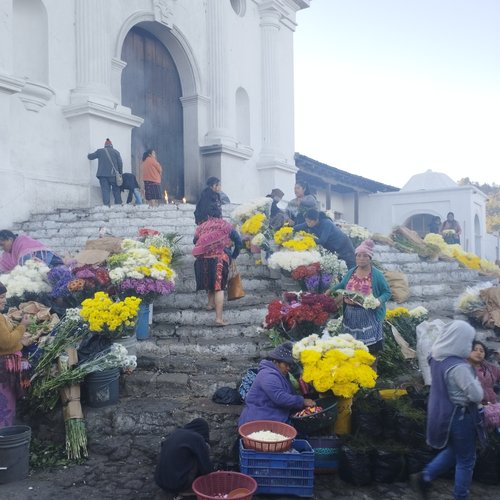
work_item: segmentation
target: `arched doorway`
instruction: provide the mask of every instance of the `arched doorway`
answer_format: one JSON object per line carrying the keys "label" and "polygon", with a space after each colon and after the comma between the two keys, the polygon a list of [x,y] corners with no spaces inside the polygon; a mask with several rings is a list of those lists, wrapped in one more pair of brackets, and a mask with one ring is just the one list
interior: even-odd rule
{"label": "arched doorway", "polygon": [[412,216],[407,219],[404,225],[410,229],[417,232],[421,238],[424,238],[426,234],[430,233],[430,225],[436,215],[425,213],[420,213]]}
{"label": "arched doorway", "polygon": [[133,114],[144,118],[144,123],[132,131],[131,153],[132,169],[136,174],[144,152],[148,148],[155,148],[159,162],[163,165],[162,189],[168,191],[170,199],[181,199],[184,195],[183,111],[180,99],[182,93],[179,75],[173,59],[164,44],[153,35],[144,29],[134,27],[128,33],[123,43],[121,59],[127,63],[122,73],[122,104],[131,108]]}

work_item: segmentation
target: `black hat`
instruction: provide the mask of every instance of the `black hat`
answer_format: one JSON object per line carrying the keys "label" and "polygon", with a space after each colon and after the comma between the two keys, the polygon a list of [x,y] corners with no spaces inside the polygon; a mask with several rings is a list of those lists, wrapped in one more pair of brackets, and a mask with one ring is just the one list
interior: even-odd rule
{"label": "black hat", "polygon": [[268,354],[267,359],[274,360],[284,362],[290,365],[294,364],[294,360],[292,354],[293,343],[290,341],[288,341],[278,346]]}
{"label": "black hat", "polygon": [[207,443],[209,442],[209,427],[207,421],[201,418],[197,418],[184,426],[184,429],[189,430],[196,432],[202,436]]}
{"label": "black hat", "polygon": [[210,187],[219,183],[220,183],[220,179],[214,176],[210,177],[209,177],[206,182],[206,185]]}

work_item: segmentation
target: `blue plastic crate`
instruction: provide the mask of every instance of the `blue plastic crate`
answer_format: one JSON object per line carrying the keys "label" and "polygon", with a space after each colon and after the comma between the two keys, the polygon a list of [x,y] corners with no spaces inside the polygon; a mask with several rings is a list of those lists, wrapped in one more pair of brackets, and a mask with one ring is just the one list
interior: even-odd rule
{"label": "blue plastic crate", "polygon": [[314,486],[314,452],[307,441],[295,439],[292,445],[293,451],[281,453],[261,452],[244,448],[240,439],[240,471],[254,478],[258,484],[257,493],[264,494],[280,494],[304,497],[312,497]]}

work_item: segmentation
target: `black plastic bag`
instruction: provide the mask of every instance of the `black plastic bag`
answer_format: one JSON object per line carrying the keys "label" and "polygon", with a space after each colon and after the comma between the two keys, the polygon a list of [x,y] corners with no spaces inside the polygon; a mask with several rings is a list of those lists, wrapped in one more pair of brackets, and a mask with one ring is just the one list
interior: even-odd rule
{"label": "black plastic bag", "polygon": [[386,483],[401,482],[406,480],[408,476],[407,472],[405,456],[402,452],[378,450],[375,450],[372,455],[372,468],[373,480],[377,482]]}
{"label": "black plastic bag", "polygon": [[418,422],[403,415],[397,413],[396,417],[397,421],[398,439],[407,446],[415,447],[416,446],[420,447],[425,444],[425,434],[426,436],[425,422]]}
{"label": "black plastic bag", "polygon": [[364,486],[370,484],[372,481],[371,450],[357,450],[344,445],[341,449],[339,471],[340,478],[344,481],[357,486]]}
{"label": "black plastic bag", "polygon": [[393,440],[398,438],[398,431],[396,413],[394,408],[390,404],[385,403],[382,412],[382,438],[385,440]]}
{"label": "black plastic bag", "polygon": [[414,449],[410,449],[406,454],[406,457],[408,473],[411,474],[417,473],[422,471],[425,466],[430,463],[436,454],[437,453],[430,448],[418,448]]}
{"label": "black plastic bag", "polygon": [[96,333],[92,333],[84,338],[81,343],[78,349],[78,365],[92,359],[98,354],[107,350],[111,347],[112,343],[111,340],[104,336]]}
{"label": "black plastic bag", "polygon": [[355,406],[353,406],[352,417],[352,424],[353,434],[366,436],[370,436],[370,438],[377,438],[382,436],[383,432],[383,426],[381,410],[375,411],[370,411],[366,412],[361,410],[356,410]]}
{"label": "black plastic bag", "polygon": [[238,390],[230,387],[222,387],[217,389],[212,397],[212,401],[219,404],[232,405],[238,405],[242,404],[242,400]]}
{"label": "black plastic bag", "polygon": [[473,476],[474,480],[485,484],[494,485],[499,484],[500,480],[500,462],[498,452],[495,447],[490,445],[479,452],[477,456]]}

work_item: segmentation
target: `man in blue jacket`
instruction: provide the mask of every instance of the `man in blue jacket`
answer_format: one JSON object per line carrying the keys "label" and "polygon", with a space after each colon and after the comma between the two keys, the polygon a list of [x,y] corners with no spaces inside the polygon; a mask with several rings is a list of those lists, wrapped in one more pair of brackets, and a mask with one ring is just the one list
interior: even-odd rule
{"label": "man in blue jacket", "polygon": [[316,243],[331,252],[336,253],[338,257],[346,262],[348,270],[355,267],[356,263],[354,248],[350,239],[345,233],[334,224],[334,222],[323,214],[314,209],[309,209],[305,214],[305,223],[294,226],[294,232],[305,231],[316,236]]}

